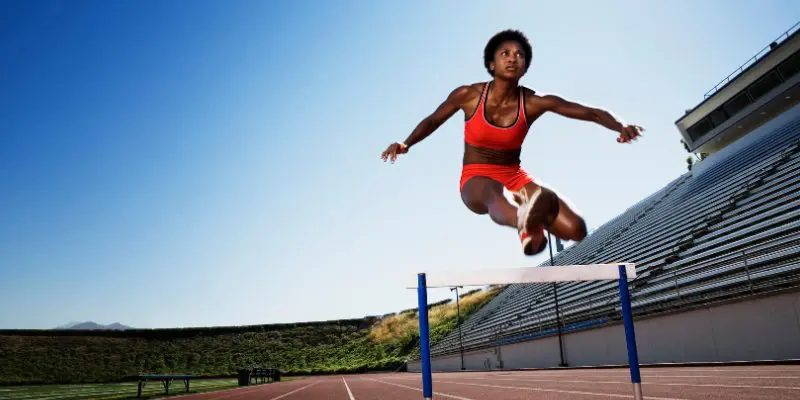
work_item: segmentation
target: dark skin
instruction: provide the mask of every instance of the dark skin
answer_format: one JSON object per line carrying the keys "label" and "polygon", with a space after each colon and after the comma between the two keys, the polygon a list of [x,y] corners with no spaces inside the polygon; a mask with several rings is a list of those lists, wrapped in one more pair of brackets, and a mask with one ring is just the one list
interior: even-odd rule
{"label": "dark skin", "polygon": [[[485,104],[486,118],[491,124],[502,127],[513,125],[518,118],[519,96],[519,81],[527,70],[522,46],[510,40],[500,45],[496,51],[490,67],[494,75]],[[625,144],[634,142],[645,130],[639,126],[622,123],[608,111],[566,100],[556,95],[539,95],[527,88],[523,88],[526,119],[529,125],[546,113],[551,112],[568,118],[595,123],[619,134],[616,142]],[[460,110],[464,113],[465,119],[469,119],[477,108],[484,86],[483,82],[460,86],[453,90],[434,112],[422,120],[403,143],[392,143],[381,155],[382,160],[394,163],[398,155],[407,153],[411,147],[428,137]],[[487,177],[474,177],[465,183],[461,194],[463,203],[476,214],[489,214],[492,220],[503,226],[517,227],[517,207],[509,202],[503,195],[503,184]],[[539,187],[543,190],[542,195],[557,197],[558,212],[554,220],[541,222],[545,228],[554,235],[566,240],[581,241],[587,234],[585,221],[563,199],[550,189],[535,182],[530,182],[518,193],[512,194],[518,204],[522,201],[521,196],[532,193]],[[505,155],[503,151],[481,152],[466,145],[464,159],[472,163],[509,164],[517,157],[512,151]],[[543,234],[528,226],[534,241],[534,246],[540,250],[544,248],[545,239]]]}

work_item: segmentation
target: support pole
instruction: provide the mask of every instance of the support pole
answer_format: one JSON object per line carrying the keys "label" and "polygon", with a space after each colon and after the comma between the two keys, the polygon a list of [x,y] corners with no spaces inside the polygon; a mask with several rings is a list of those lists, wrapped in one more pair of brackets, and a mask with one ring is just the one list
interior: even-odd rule
{"label": "support pole", "polygon": [[421,358],[423,393],[424,400],[431,400],[433,391],[432,387],[431,364],[430,359],[429,334],[427,300],[427,293],[426,276],[423,272],[418,275],[418,308],[420,336]]}
{"label": "support pole", "polygon": [[[560,317],[559,308],[557,289],[557,283],[553,282],[552,284],[554,296],[556,317],[557,331],[558,335],[560,358],[560,362],[559,366],[564,367],[568,366],[565,362],[564,358],[564,354],[562,334],[562,325]],[[550,266],[554,266],[554,260],[552,246],[552,241],[550,232],[548,232],[548,244],[550,255]]]}
{"label": "support pole", "polygon": [[624,265],[619,265],[619,284],[621,303],[628,354],[628,359],[635,400],[643,400],[641,385],[641,380],[636,342],[632,314],[631,304],[626,271]]}
{"label": "support pole", "polygon": [[556,318],[558,338],[559,343],[560,361],[559,367],[567,367],[568,365],[565,361],[564,357],[564,353],[561,322],[559,310],[557,289],[557,285],[554,281],[553,286],[555,305]]}
{"label": "support pole", "polygon": [[463,287],[461,286],[457,286],[453,288],[452,287],[451,291],[455,290],[456,294],[457,306],[457,323],[459,332],[460,352],[461,366],[461,370],[465,370],[464,356],[463,343],[462,329],[461,324],[460,310],[458,289]]}

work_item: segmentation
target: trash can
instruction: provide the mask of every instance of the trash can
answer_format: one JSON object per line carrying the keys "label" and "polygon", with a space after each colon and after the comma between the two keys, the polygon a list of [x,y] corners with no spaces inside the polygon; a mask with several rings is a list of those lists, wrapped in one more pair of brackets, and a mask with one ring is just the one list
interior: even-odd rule
{"label": "trash can", "polygon": [[238,385],[241,386],[249,386],[250,380],[250,370],[246,369],[240,369],[236,372],[238,372]]}
{"label": "trash can", "polygon": [[274,370],[273,381],[276,382],[280,382],[280,375],[281,375],[280,371],[277,369]]}

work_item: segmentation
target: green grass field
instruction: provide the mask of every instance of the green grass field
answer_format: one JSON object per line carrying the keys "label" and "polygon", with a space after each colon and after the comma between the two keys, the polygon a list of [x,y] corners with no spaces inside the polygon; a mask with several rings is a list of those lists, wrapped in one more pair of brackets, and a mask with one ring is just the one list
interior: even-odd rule
{"label": "green grass field", "polygon": [[[92,400],[131,399],[137,397],[137,382],[127,382],[123,383],[89,384],[55,385],[42,385],[22,386],[0,387],[0,399],[7,400]],[[197,393],[238,387],[236,379],[190,380],[190,393]],[[160,381],[149,381],[144,388],[142,398],[164,397],[164,390]],[[182,381],[175,380],[170,387],[170,395],[180,395],[185,394]]]}
{"label": "green grass field", "polygon": [[[199,377],[235,376],[237,369],[255,366],[267,366],[281,370],[282,381],[312,374],[334,374],[398,370],[406,360],[418,357],[419,351],[418,314],[415,308],[378,317],[367,317],[358,319],[233,327],[211,327],[106,331],[0,330],[0,400],[60,400],[137,398],[137,382],[118,383],[143,374],[189,374]],[[457,311],[455,302],[448,300],[429,305],[430,341],[435,343],[457,327]],[[478,290],[462,294],[460,301],[461,316],[467,318],[498,294],[501,288],[495,287],[488,290]],[[238,387],[236,379],[197,379],[190,382],[190,393],[197,393]],[[143,393],[144,398],[162,397],[164,390],[160,381],[149,381]],[[170,388],[170,395],[184,394],[183,381],[174,381]]]}

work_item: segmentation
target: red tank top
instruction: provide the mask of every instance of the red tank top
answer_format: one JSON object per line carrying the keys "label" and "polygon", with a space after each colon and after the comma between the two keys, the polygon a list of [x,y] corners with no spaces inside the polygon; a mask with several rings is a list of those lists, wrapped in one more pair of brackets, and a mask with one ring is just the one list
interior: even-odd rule
{"label": "red tank top", "polygon": [[489,82],[484,87],[479,102],[478,107],[474,114],[465,122],[465,141],[472,146],[488,148],[498,150],[509,150],[521,148],[524,140],[528,132],[529,128],[525,114],[523,91],[521,87],[519,96],[520,100],[516,119],[514,124],[508,127],[503,127],[495,126],[487,121],[485,111],[485,105],[488,94]]}

